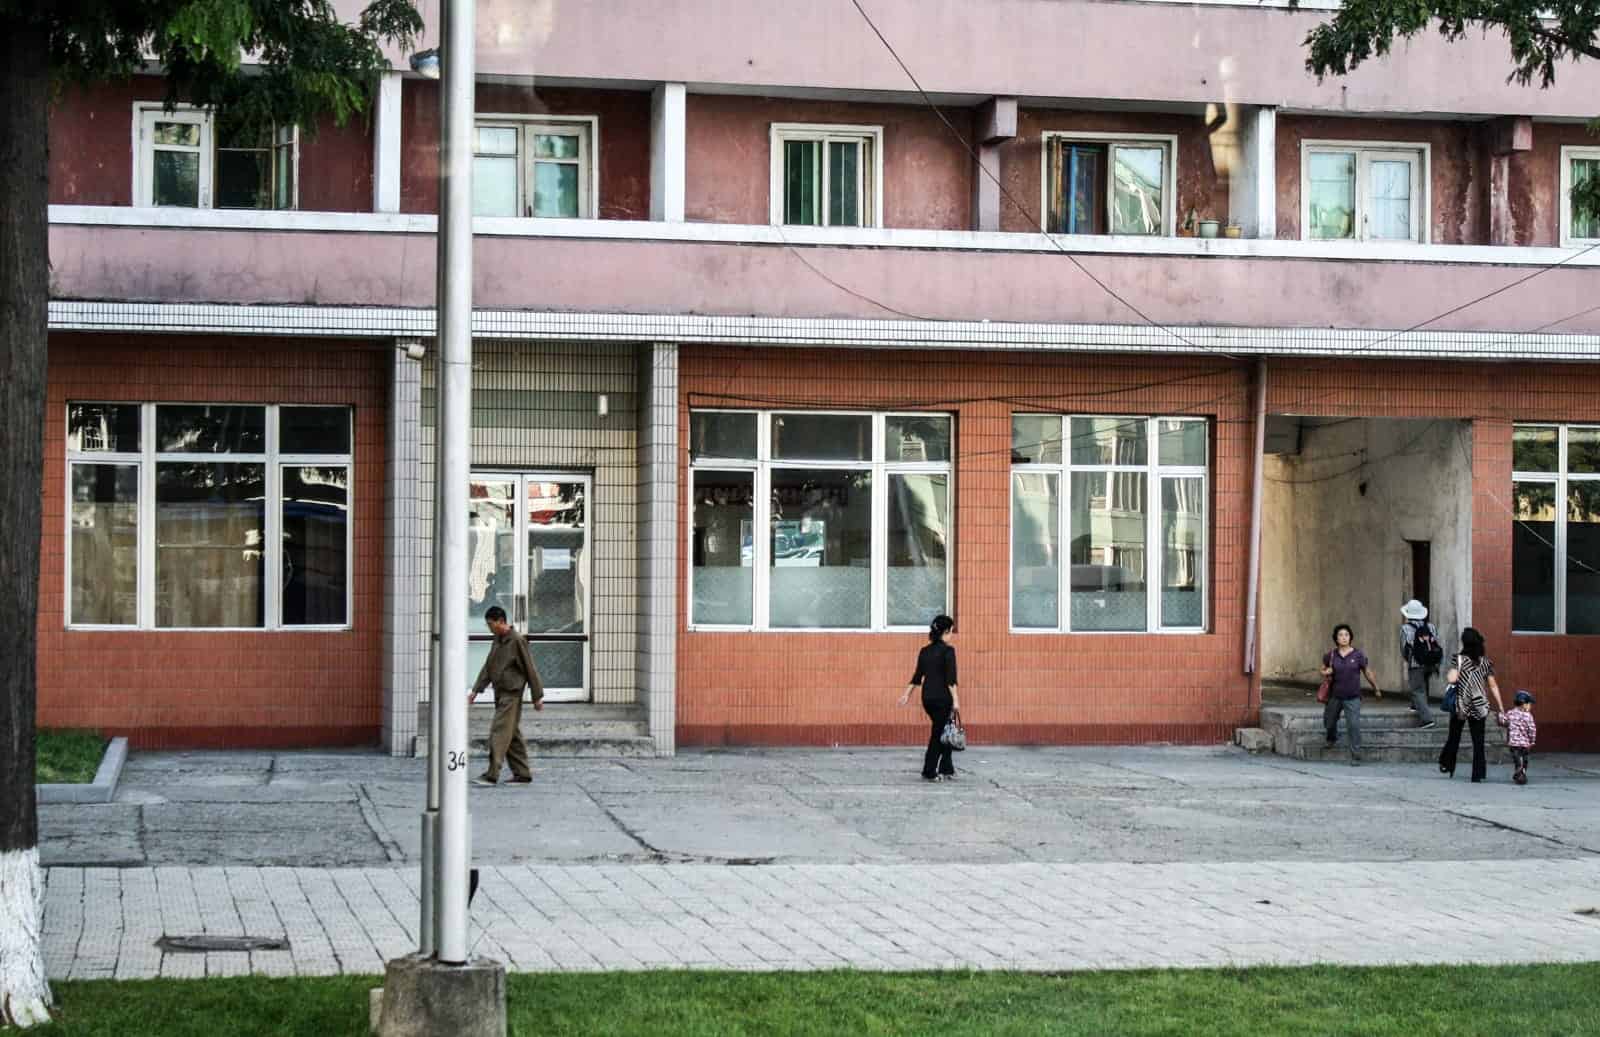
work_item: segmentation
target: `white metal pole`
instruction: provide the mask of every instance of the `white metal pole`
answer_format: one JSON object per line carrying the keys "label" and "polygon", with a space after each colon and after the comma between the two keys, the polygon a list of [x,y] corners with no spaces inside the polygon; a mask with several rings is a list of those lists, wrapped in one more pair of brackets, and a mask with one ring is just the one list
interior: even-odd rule
{"label": "white metal pole", "polygon": [[[442,301],[444,297],[444,242],[442,227],[436,226],[435,335],[433,355],[435,396],[431,542],[432,584],[429,635],[429,714],[426,801],[421,820],[421,851],[419,953],[424,957],[433,957],[438,945],[438,921],[436,911],[438,872],[438,815],[444,762],[440,751],[442,688],[440,677],[440,569],[442,538],[443,467],[441,461],[442,427],[438,399],[444,381],[442,341]],[[438,12],[441,43],[447,30],[449,11],[447,3]],[[442,161],[445,129],[441,121],[440,140]],[[442,215],[443,191],[438,204]],[[443,82],[439,92],[442,104]]]}
{"label": "white metal pole", "polygon": [[445,0],[448,10],[441,51],[443,115],[441,206],[438,235],[442,293],[438,305],[440,357],[438,399],[439,522],[442,549],[435,563],[435,591],[439,617],[439,748],[441,760],[435,912],[438,920],[437,959],[446,964],[463,964],[468,958],[469,841],[466,676],[467,530],[470,460],[472,275],[472,217],[471,184],[475,65],[475,16],[473,0]]}

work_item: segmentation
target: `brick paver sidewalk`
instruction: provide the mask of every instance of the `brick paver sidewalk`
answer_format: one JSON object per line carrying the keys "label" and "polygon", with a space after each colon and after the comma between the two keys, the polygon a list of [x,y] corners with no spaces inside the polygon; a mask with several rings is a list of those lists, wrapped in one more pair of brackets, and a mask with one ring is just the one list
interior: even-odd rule
{"label": "brick paver sidewalk", "polygon": [[[1600,917],[1585,912],[1600,906],[1600,858],[1515,863],[1201,863],[815,864],[755,866],[534,864],[486,868],[473,912],[478,949],[521,971],[676,968],[777,969],[857,968],[894,970],[959,967],[1046,970],[1171,966],[1600,961]],[[59,867],[48,871],[45,939],[52,978],[380,973],[386,960],[415,949],[417,868]],[[199,934],[286,938],[288,950],[164,954],[158,938]]]}

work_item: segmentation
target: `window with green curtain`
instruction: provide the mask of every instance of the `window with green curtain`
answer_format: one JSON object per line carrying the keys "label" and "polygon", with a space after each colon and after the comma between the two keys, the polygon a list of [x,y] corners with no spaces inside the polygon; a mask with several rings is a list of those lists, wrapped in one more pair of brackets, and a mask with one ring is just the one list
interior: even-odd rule
{"label": "window with green curtain", "polygon": [[788,225],[811,226],[820,225],[821,203],[821,142],[813,140],[785,140],[784,145],[784,223]]}

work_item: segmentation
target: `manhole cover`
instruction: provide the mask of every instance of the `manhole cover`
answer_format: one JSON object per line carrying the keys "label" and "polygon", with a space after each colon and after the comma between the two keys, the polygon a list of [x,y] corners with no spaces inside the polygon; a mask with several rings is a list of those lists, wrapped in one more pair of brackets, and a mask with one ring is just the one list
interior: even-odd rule
{"label": "manhole cover", "polygon": [[285,939],[248,936],[194,935],[180,936],[162,936],[155,944],[164,951],[179,953],[233,952],[289,950],[289,943]]}

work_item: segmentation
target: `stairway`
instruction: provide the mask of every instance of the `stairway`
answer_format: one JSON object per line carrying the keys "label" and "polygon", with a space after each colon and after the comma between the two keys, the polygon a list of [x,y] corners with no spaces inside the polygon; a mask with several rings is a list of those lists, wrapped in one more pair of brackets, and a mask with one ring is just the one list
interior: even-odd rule
{"label": "stairway", "polygon": [[[1361,712],[1362,752],[1363,761],[1397,763],[1435,763],[1448,736],[1448,718],[1434,706],[1435,728],[1418,729],[1416,714],[1408,710],[1408,702],[1392,695],[1382,700],[1364,699]],[[1338,743],[1330,748],[1325,741],[1322,705],[1315,702],[1314,694],[1308,690],[1303,704],[1282,693],[1271,697],[1278,701],[1263,701],[1260,724],[1270,737],[1273,751],[1278,755],[1309,761],[1343,761],[1350,758],[1345,726],[1341,717]],[[1492,713],[1486,723],[1485,752],[1490,766],[1509,763],[1504,730],[1495,723]],[[1473,753],[1469,731],[1463,730],[1457,772],[1469,771]]]}
{"label": "stairway", "polygon": [[[657,754],[644,711],[635,705],[607,705],[587,703],[547,703],[543,711],[535,711],[530,704],[524,704],[520,728],[534,758],[612,757],[653,757]],[[473,753],[485,753],[494,707],[487,705],[473,705],[469,711],[469,742]],[[416,756],[428,755],[429,712],[427,703],[419,703]]]}

